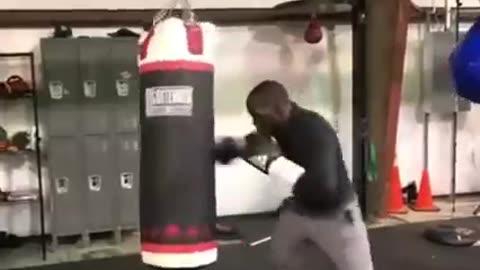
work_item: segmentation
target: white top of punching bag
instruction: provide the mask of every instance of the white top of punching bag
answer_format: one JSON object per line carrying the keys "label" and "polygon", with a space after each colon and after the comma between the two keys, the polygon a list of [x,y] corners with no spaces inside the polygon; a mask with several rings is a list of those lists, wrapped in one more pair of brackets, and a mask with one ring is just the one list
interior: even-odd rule
{"label": "white top of punching bag", "polygon": [[[213,63],[215,42],[215,25],[207,22],[196,22],[202,28],[203,42],[203,54],[191,54],[188,48],[187,33],[184,21],[178,18],[170,17],[155,25],[153,30],[154,32],[149,42],[146,56],[143,60],[139,59],[139,65],[160,61],[176,61],[180,60],[207,63]],[[139,39],[141,45],[148,35],[148,32],[143,32]]]}

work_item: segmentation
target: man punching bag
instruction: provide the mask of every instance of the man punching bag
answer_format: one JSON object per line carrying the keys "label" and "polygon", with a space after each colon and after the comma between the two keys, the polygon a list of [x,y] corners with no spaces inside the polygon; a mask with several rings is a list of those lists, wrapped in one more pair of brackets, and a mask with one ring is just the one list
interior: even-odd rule
{"label": "man punching bag", "polygon": [[142,40],[139,62],[141,80],[140,111],[141,133],[140,192],[141,255],[144,263],[161,268],[197,268],[214,263],[217,258],[217,246],[210,229],[215,220],[214,160],[212,153],[214,142],[213,97],[213,70],[212,57],[214,25],[207,23],[186,22],[177,18],[169,18],[156,24]]}
{"label": "man punching bag", "polygon": [[463,41],[458,44],[458,45],[452,53],[450,57],[450,64],[453,76],[455,87],[455,89],[459,95],[475,103],[480,103],[480,18],[478,18],[474,25],[470,28]]}

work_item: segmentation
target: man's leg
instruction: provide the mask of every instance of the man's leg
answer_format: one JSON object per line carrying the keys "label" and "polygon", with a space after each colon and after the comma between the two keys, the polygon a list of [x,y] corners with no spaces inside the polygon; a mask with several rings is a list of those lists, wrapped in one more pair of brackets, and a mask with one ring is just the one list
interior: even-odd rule
{"label": "man's leg", "polygon": [[282,210],[272,236],[271,249],[272,247],[272,260],[276,270],[305,270],[301,267],[303,256],[297,252],[306,242],[308,230],[306,218],[299,215],[290,210]]}
{"label": "man's leg", "polygon": [[309,224],[310,228],[309,235],[313,242],[328,255],[336,266],[338,270],[373,270],[373,264],[371,254],[369,241],[366,226],[363,221],[361,211],[356,201],[350,205],[341,213],[335,216],[323,218],[312,218]]}

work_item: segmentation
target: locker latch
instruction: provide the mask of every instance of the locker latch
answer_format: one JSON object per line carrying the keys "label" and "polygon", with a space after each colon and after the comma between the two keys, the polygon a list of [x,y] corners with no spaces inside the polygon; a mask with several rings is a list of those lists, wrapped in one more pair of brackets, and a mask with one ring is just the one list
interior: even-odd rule
{"label": "locker latch", "polygon": [[116,80],[116,85],[117,95],[121,97],[125,97],[129,95],[129,87],[128,80],[124,79],[118,79],[120,80]]}
{"label": "locker latch", "polygon": [[95,98],[97,95],[96,81],[92,80],[87,80],[83,82],[84,93],[85,97],[90,98]]}
{"label": "locker latch", "polygon": [[68,178],[66,177],[62,177],[55,179],[55,181],[57,194],[63,194],[68,192]]}
{"label": "locker latch", "polygon": [[89,177],[88,175],[89,187],[91,191],[93,191],[97,192],[101,190],[101,185],[102,179],[100,175],[90,175]]}
{"label": "locker latch", "polygon": [[134,140],[133,145],[134,151],[137,152],[139,151],[139,145],[138,140]]}
{"label": "locker latch", "polygon": [[50,81],[48,85],[51,99],[58,100],[63,98],[64,90],[63,83],[60,81]]}
{"label": "locker latch", "polygon": [[120,177],[121,183],[121,187],[124,189],[132,189],[133,187],[133,173],[127,172],[125,173],[121,173]]}

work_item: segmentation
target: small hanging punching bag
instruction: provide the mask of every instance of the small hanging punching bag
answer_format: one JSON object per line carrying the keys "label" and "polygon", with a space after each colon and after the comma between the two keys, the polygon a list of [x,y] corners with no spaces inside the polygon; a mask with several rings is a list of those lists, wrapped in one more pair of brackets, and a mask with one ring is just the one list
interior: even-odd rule
{"label": "small hanging punching bag", "polygon": [[317,18],[316,10],[314,10],[313,12],[312,10],[311,18],[304,33],[304,39],[307,43],[311,44],[315,44],[319,43],[322,39],[323,38],[322,25],[320,21]]}
{"label": "small hanging punching bag", "polygon": [[160,268],[197,268],[214,263],[217,259],[217,246],[210,229],[215,217],[214,160],[212,154],[214,143],[213,99],[213,85],[214,79],[212,57],[214,25],[207,23],[186,22],[177,18],[169,18],[154,25],[147,35],[142,37],[141,52],[139,58],[139,65],[141,80],[140,108],[141,138],[140,195],[141,254],[143,263]]}
{"label": "small hanging punching bag", "polygon": [[464,38],[453,51],[450,57],[450,65],[454,83],[458,95],[476,103],[480,103],[480,17],[469,30]]}
{"label": "small hanging punching bag", "polygon": [[322,27],[321,29],[321,24],[318,20],[314,19],[312,19],[309,23],[304,33],[304,39],[307,43],[314,44],[318,43],[322,40],[323,36]]}

